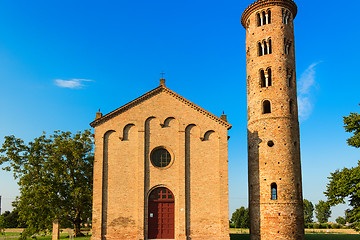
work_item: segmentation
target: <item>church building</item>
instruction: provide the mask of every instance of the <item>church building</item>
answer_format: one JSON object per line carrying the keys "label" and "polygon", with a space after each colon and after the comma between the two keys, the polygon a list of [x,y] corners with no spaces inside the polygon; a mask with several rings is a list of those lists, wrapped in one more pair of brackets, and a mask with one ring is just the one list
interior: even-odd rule
{"label": "church building", "polygon": [[95,120],[90,125],[95,128],[95,149],[92,236],[94,240],[106,239],[129,240],[162,239],[193,240],[229,240],[228,155],[228,136],[227,131],[232,126],[227,122],[226,115],[218,117],[189,101],[166,87],[164,79],[160,79],[160,85],[147,93],[123,106],[103,116],[98,112]]}

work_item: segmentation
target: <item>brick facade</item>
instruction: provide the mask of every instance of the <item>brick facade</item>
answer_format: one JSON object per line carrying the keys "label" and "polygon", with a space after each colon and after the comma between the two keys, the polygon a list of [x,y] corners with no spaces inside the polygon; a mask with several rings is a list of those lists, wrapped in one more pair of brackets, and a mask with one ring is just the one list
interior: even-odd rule
{"label": "brick facade", "polygon": [[[134,240],[147,239],[148,233],[148,199],[151,191],[159,187],[166,187],[173,193],[175,200],[175,239],[182,240],[190,239],[195,240],[229,240],[228,221],[228,168],[227,145],[227,130],[232,126],[224,120],[215,116],[166,88],[163,80],[160,86],[126,105],[106,115],[97,114],[97,119],[90,124],[95,130],[94,196],[93,201],[93,232],[92,239],[96,240],[105,239]],[[152,150],[162,146],[169,151],[172,160],[169,166],[162,168],[155,167],[152,163],[150,157]]]}
{"label": "brick facade", "polygon": [[248,128],[249,202],[250,212],[250,231],[252,240],[304,240],[304,226],[302,194],[299,129],[297,103],[295,66],[294,30],[293,21],[297,12],[297,8],[293,0],[258,0],[247,8],[242,15],[242,24],[246,30],[247,80]]}

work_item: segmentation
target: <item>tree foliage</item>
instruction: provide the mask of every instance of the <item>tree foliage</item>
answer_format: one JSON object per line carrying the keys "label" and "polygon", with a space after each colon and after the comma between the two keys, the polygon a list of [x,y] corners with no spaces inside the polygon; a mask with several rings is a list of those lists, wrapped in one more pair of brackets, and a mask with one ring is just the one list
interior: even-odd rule
{"label": "tree foliage", "polygon": [[[346,221],[352,223],[351,227],[352,226],[355,230],[360,231],[360,162],[359,160],[357,166],[350,168],[344,168],[341,170],[337,170],[328,177],[330,181],[327,185],[327,189],[325,193],[328,199],[328,203],[332,206],[345,203],[348,198],[351,208],[346,210]],[[353,133],[353,136],[347,139],[348,145],[358,148],[360,147],[360,114],[356,113],[352,113],[348,116],[343,118],[345,131],[348,132]]]}
{"label": "tree foliage", "polygon": [[327,223],[329,218],[330,218],[331,214],[330,205],[326,202],[322,200],[320,200],[318,204],[315,205],[315,211],[316,217],[320,223]]}
{"label": "tree foliage", "polygon": [[75,133],[56,131],[48,137],[45,133],[27,144],[21,139],[14,136],[7,136],[0,150],[0,164],[4,165],[3,170],[12,171],[20,189],[20,195],[13,204],[19,211],[20,220],[25,222],[27,227],[21,236],[25,237],[43,231],[50,230],[54,219],[61,221],[70,221],[74,224],[75,230],[75,234],[79,236],[81,223],[91,217],[92,193],[93,144],[93,136],[89,129],[84,131]]}
{"label": "tree foliage", "polygon": [[343,118],[345,130],[347,132],[353,133],[353,136],[347,139],[348,146],[349,145],[358,148],[360,148],[360,114],[356,113],[352,113],[348,116]]}
{"label": "tree foliage", "polygon": [[234,223],[236,228],[249,228],[249,209],[242,206],[241,208],[237,209],[236,210],[232,215],[231,221]]}
{"label": "tree foliage", "polygon": [[349,169],[344,167],[342,170],[337,170],[329,176],[330,181],[327,185],[327,189],[325,193],[328,199],[329,205],[333,206],[346,203],[345,200],[349,199],[349,204],[352,208],[347,210],[346,215],[348,221],[353,223],[352,226],[358,231],[360,231],[360,161],[358,161],[358,165],[355,167]]}
{"label": "tree foliage", "polygon": [[304,212],[304,219],[305,223],[311,223],[313,222],[313,218],[314,206],[311,201],[310,201],[306,199],[303,200]]}
{"label": "tree foliage", "polygon": [[4,223],[4,227],[7,228],[16,228],[20,227],[21,228],[25,228],[26,226],[24,223],[19,221],[19,216],[18,209],[14,208],[11,212],[9,211],[5,211],[1,216],[3,217]]}
{"label": "tree foliage", "polygon": [[346,224],[346,219],[340,216],[338,218],[337,217],[335,221],[339,224],[344,225]]}

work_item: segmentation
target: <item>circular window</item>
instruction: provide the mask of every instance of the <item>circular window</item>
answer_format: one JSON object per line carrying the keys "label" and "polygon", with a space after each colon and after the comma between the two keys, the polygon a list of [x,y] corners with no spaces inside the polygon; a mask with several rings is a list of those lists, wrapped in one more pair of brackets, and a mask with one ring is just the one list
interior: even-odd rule
{"label": "circular window", "polygon": [[171,156],[170,154],[166,149],[161,147],[162,148],[157,148],[153,150],[150,157],[151,159],[152,164],[157,167],[163,168],[168,166],[171,162]]}
{"label": "circular window", "polygon": [[273,147],[274,146],[274,142],[270,140],[270,142],[269,140],[267,144],[269,147]]}

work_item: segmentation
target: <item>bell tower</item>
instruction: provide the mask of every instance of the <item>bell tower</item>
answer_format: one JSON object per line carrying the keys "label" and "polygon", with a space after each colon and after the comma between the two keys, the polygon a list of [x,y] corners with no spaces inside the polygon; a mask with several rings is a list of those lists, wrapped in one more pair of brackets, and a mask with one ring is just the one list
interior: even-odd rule
{"label": "bell tower", "polygon": [[258,0],[249,6],[242,15],[241,22],[246,31],[247,78],[248,144],[250,230],[251,240],[304,240],[304,227],[301,172],[299,127],[298,116],[296,82],[294,36],[294,28],[293,21],[297,13],[297,7],[293,0]]}

